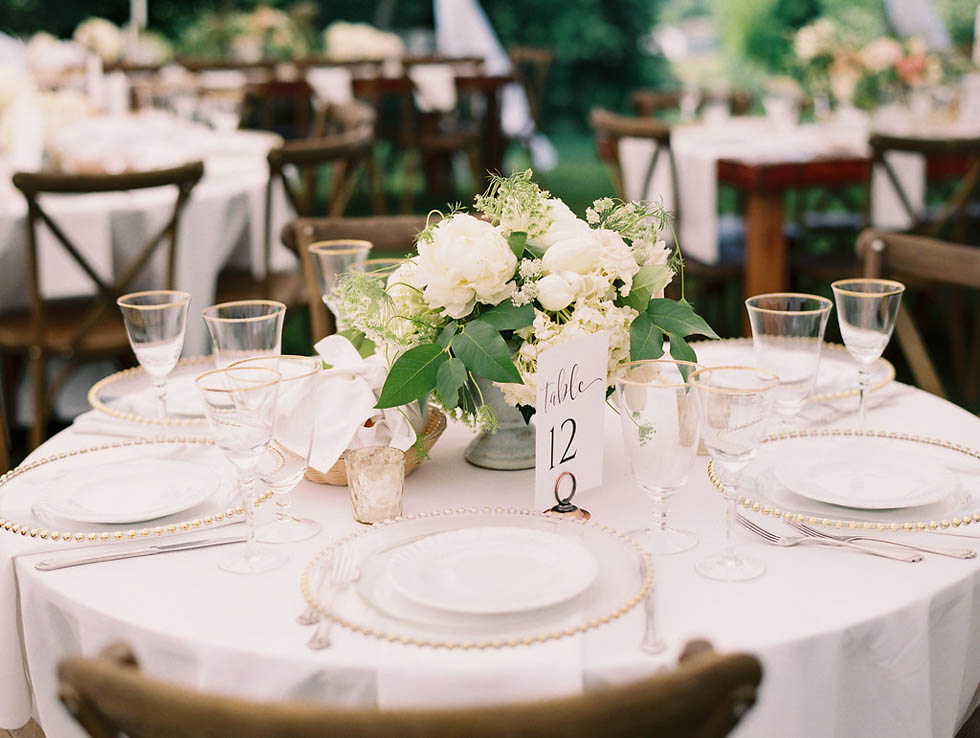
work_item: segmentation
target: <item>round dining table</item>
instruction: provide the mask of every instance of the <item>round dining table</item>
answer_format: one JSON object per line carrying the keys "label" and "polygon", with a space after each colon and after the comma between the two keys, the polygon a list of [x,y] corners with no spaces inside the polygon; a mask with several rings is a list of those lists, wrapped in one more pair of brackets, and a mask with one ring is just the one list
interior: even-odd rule
{"label": "round dining table", "polygon": [[[671,520],[698,535],[700,544],[683,554],[653,558],[656,616],[667,650],[652,657],[639,649],[644,629],[643,606],[585,633],[533,645],[464,651],[390,643],[335,626],[332,646],[322,651],[306,647],[311,631],[296,623],[305,603],[299,586],[303,569],[329,542],[365,526],[354,521],[347,488],[302,482],[294,494],[294,510],[323,524],[320,534],[304,542],[280,546],[290,558],[284,568],[253,576],[230,575],[217,567],[228,548],[203,549],[47,571],[36,571],[34,564],[58,545],[0,530],[0,630],[5,656],[0,673],[0,726],[14,728],[34,714],[49,737],[83,735],[57,699],[56,665],[69,653],[94,654],[113,641],[129,643],[147,675],[197,690],[264,701],[300,700],[340,706],[431,707],[473,705],[583,693],[642,677],[675,664],[682,645],[694,638],[707,638],[719,651],[745,651],[759,656],[765,672],[758,700],[734,735],[811,738],[952,736],[975,707],[980,683],[980,561],[931,556],[913,565],[853,552],[815,547],[777,548],[736,529],[739,547],[765,562],[766,574],[749,582],[723,583],[697,575],[694,565],[723,544],[723,500],[706,475],[707,457],[700,456],[687,484],[671,501]],[[452,422],[429,457],[405,482],[404,514],[464,507],[532,507],[534,471],[486,471],[466,464],[462,454],[473,433]],[[955,405],[894,381],[871,396],[870,427],[932,436],[967,445],[979,443],[980,419]],[[626,532],[651,519],[651,504],[629,478],[616,415],[606,414],[603,484],[575,496],[598,522]],[[109,440],[70,429],[45,442],[33,458]],[[950,530],[964,539],[930,533],[913,534],[921,544],[980,546],[980,524]],[[823,427],[852,427],[856,422],[856,398],[838,401]],[[747,510],[761,524],[772,529],[782,524]],[[242,529],[240,525],[207,532],[215,536]],[[271,505],[259,505],[259,517],[271,515]]]}

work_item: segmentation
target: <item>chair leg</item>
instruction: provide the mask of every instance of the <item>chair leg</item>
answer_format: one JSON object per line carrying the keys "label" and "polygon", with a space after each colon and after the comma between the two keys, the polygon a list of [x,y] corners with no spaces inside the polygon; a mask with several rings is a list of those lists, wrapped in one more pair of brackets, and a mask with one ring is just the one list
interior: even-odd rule
{"label": "chair leg", "polygon": [[36,449],[44,439],[44,432],[46,428],[47,412],[47,403],[45,397],[45,368],[44,355],[38,347],[31,347],[29,360],[30,364],[34,415],[29,442],[30,450]]}

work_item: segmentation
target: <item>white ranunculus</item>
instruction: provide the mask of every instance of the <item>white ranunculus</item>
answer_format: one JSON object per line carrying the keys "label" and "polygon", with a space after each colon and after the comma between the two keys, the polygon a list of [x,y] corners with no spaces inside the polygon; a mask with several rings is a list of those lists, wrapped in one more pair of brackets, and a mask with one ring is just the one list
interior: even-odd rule
{"label": "white ranunculus", "polygon": [[517,259],[506,240],[493,225],[466,214],[457,214],[442,221],[431,230],[431,240],[420,239],[418,245],[418,282],[425,285],[424,292],[425,301],[432,309],[443,309],[446,315],[454,319],[464,317],[471,312],[476,302],[495,305],[512,295],[516,286],[513,279],[517,265]]}
{"label": "white ranunculus", "polygon": [[117,61],[121,56],[123,48],[123,35],[120,29],[113,23],[103,18],[89,18],[78,25],[74,32],[73,37],[76,42],[98,55],[104,63],[112,63]]}
{"label": "white ranunculus", "polygon": [[588,223],[576,217],[574,213],[560,200],[553,198],[547,201],[547,218],[551,221],[544,233],[538,240],[544,247],[549,248],[556,243],[580,234],[591,229]]}
{"label": "white ranunculus", "polygon": [[567,237],[552,244],[545,252],[542,258],[542,264],[545,274],[560,272],[571,272],[579,274],[586,274],[596,270],[600,262],[600,241],[596,231],[590,228],[583,222],[585,229],[577,229]]}
{"label": "white ranunculus", "polygon": [[613,279],[619,278],[627,285],[631,284],[633,277],[639,270],[639,266],[633,252],[620,235],[612,230],[601,228],[595,230],[599,243],[599,255],[601,264],[605,272]]}
{"label": "white ranunculus", "polygon": [[554,273],[545,276],[536,282],[537,300],[544,309],[552,312],[564,309],[576,299],[581,285],[581,279],[578,275],[566,273],[564,274]]}
{"label": "white ranunculus", "polygon": [[903,47],[897,40],[886,37],[882,37],[868,44],[860,51],[859,56],[861,63],[872,72],[880,72],[897,64],[903,57]]}

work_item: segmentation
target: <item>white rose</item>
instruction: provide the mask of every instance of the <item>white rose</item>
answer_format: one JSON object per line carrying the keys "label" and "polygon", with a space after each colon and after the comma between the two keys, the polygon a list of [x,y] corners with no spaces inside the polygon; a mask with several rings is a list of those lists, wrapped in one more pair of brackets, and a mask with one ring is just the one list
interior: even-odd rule
{"label": "white rose", "polygon": [[859,56],[861,63],[872,72],[880,72],[895,65],[903,56],[903,49],[899,42],[892,38],[884,37],[871,42],[860,51]]}
{"label": "white rose", "polygon": [[444,309],[447,316],[459,319],[469,314],[477,301],[495,306],[513,294],[515,287],[513,278],[517,265],[517,258],[500,232],[488,223],[466,214],[457,214],[442,221],[431,230],[432,240],[421,239],[418,244],[418,282],[425,285],[424,296],[428,305],[434,309]]}
{"label": "white rose", "polygon": [[556,242],[546,250],[542,258],[542,264],[545,274],[557,272],[571,272],[579,274],[586,274],[596,270],[600,261],[600,242],[596,232],[583,223],[585,228],[576,233]]}
{"label": "white rose", "polygon": [[581,278],[573,274],[561,274],[556,273],[545,276],[536,282],[537,300],[542,307],[549,311],[556,311],[564,309],[577,297],[581,284]]}
{"label": "white rose", "polygon": [[121,31],[114,23],[102,18],[90,18],[80,23],[73,33],[74,40],[81,45],[100,56],[104,63],[113,63],[120,58],[123,48],[123,36]]}
{"label": "white rose", "polygon": [[599,242],[599,255],[602,266],[607,274],[614,279],[618,278],[628,285],[632,283],[633,276],[639,271],[639,267],[631,249],[619,234],[610,230],[601,228],[594,230]]}

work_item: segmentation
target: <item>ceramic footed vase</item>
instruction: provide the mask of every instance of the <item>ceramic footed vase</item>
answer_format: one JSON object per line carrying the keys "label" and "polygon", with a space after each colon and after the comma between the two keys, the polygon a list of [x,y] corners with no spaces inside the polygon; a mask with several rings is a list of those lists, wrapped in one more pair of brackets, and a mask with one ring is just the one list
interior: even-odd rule
{"label": "ceramic footed vase", "polygon": [[476,381],[485,401],[493,410],[496,415],[498,427],[496,433],[481,432],[468,446],[464,454],[466,461],[478,467],[496,470],[519,470],[533,468],[535,464],[535,427],[525,422],[519,410],[506,402],[502,392],[494,386],[493,382],[477,376]]}

